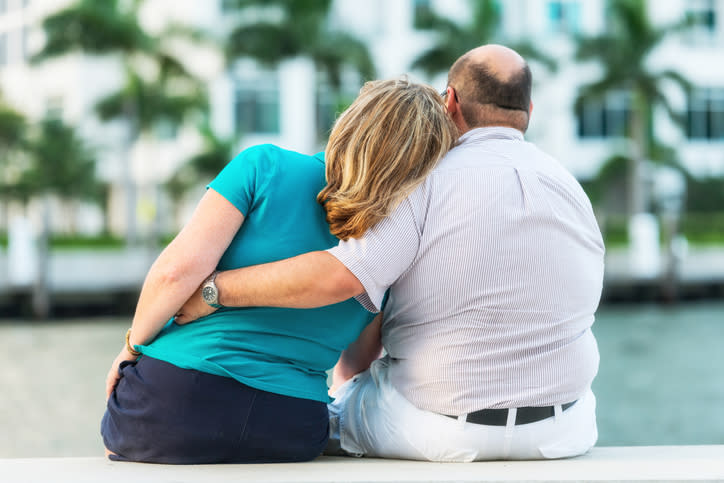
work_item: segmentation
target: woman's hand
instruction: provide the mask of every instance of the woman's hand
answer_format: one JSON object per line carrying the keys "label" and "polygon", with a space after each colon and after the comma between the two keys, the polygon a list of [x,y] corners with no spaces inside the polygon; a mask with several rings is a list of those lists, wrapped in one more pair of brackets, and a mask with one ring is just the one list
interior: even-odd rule
{"label": "woman's hand", "polygon": [[218,309],[207,304],[201,296],[200,290],[196,290],[191,296],[183,305],[174,318],[174,322],[180,325],[183,325],[214,312]]}
{"label": "woman's hand", "polygon": [[138,358],[129,353],[125,345],[124,346],[118,355],[114,360],[108,373],[106,379],[106,401],[108,400],[112,392],[116,386],[120,378],[119,367],[123,361],[133,361]]}

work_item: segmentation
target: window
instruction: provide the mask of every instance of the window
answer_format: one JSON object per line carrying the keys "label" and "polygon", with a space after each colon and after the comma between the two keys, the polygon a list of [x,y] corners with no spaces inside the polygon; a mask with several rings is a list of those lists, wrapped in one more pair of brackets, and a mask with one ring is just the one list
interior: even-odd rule
{"label": "window", "polygon": [[715,0],[689,0],[687,3],[686,18],[692,27],[685,32],[688,39],[693,42],[706,41],[710,40],[716,33],[717,27],[717,17],[716,4]]}
{"label": "window", "polygon": [[0,0],[0,14],[2,14],[6,12],[7,10],[7,0]]}
{"label": "window", "polygon": [[713,140],[724,140],[724,88],[706,88],[693,91],[689,96],[688,103],[686,129],[687,127],[687,135],[690,139]]}
{"label": "window", "polygon": [[280,133],[280,111],[279,88],[277,79],[266,79],[261,82],[239,82],[236,89],[234,110],[236,131],[241,133],[276,134]]}
{"label": "window", "polygon": [[629,127],[631,112],[631,99],[629,94],[624,92],[615,92],[607,95],[603,100],[589,101],[584,101],[577,114],[578,122],[578,135],[582,138],[592,138],[625,137]]}
{"label": "window", "polygon": [[548,10],[547,8],[549,31],[553,33],[578,33],[580,26],[580,5],[578,1],[552,1],[548,2]]}
{"label": "window", "polygon": [[713,32],[716,28],[716,15],[715,0],[689,0],[687,7],[686,18],[698,29]]}

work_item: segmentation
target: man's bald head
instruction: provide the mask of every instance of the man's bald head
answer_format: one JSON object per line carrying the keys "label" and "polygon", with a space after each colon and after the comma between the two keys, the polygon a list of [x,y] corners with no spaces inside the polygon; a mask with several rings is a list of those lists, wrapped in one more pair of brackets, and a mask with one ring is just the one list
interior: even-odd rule
{"label": "man's bald head", "polygon": [[509,126],[525,132],[528,125],[529,117],[532,77],[529,67],[523,58],[516,51],[500,45],[491,44],[476,48],[466,53],[455,62],[449,71],[448,84],[455,89],[463,118],[470,128],[490,126]]}

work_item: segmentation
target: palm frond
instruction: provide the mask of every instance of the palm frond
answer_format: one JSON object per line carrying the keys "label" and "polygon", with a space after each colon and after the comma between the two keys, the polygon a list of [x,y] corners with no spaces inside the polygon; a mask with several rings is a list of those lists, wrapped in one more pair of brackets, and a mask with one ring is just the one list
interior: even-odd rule
{"label": "palm frond", "polygon": [[241,57],[251,57],[266,65],[273,65],[289,57],[299,55],[302,51],[302,45],[284,26],[268,23],[258,23],[237,28],[230,35],[226,51],[227,60],[231,62]]}
{"label": "palm frond", "polygon": [[34,64],[47,59],[78,51],[93,55],[101,55],[118,52],[130,53],[136,51],[148,50],[153,43],[153,39],[141,29],[135,11],[127,12],[120,11],[118,0],[100,2],[81,0],[67,8],[49,16],[43,22],[43,27],[46,34],[46,42],[43,48],[30,59]]}
{"label": "palm frond", "polygon": [[366,81],[375,78],[374,65],[365,44],[348,34],[340,32],[325,32],[317,44],[312,45],[311,57],[323,71],[327,73],[331,83],[335,88],[339,88],[341,83],[341,72],[344,65],[353,66]]}

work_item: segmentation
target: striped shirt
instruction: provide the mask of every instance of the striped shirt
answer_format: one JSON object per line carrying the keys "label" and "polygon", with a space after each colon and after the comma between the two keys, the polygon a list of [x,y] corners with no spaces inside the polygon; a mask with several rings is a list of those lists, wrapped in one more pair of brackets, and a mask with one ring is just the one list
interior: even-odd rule
{"label": "striped shirt", "polygon": [[357,299],[370,310],[380,309],[385,292],[389,289],[382,329],[382,342],[392,360],[390,375],[392,384],[416,407],[453,416],[481,409],[552,405],[573,401],[586,392],[598,370],[599,354],[591,328],[602,290],[604,244],[589,201],[578,183],[558,162],[524,139],[519,131],[509,128],[476,128],[466,133],[423,183],[386,218],[359,239],[350,239],[329,250],[356,275],[367,291]]}

